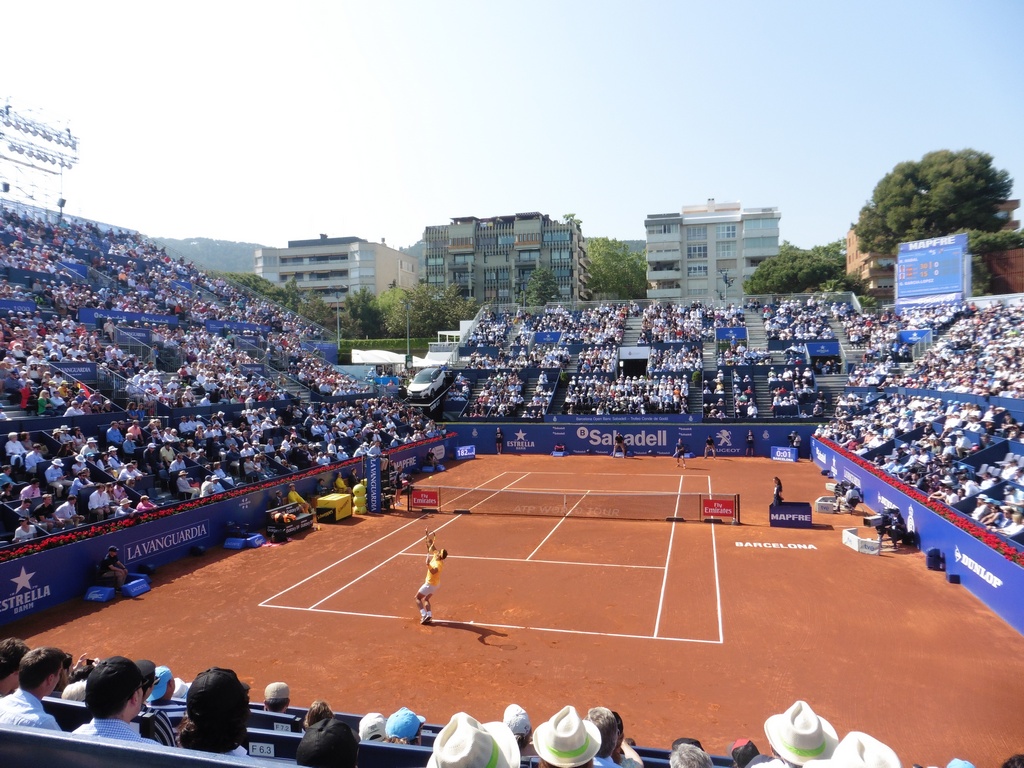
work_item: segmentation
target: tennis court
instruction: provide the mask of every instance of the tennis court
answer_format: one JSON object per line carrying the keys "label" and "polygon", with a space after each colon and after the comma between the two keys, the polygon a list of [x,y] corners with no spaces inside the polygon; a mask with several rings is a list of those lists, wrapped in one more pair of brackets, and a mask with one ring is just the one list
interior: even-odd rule
{"label": "tennis court", "polygon": [[[463,514],[414,516],[404,525],[261,603],[261,607],[405,620],[415,617],[410,598],[425,574],[423,536],[427,526],[437,531],[438,545],[449,549],[434,624],[455,623],[510,629],[613,636],[687,642],[722,642],[720,599],[718,591],[716,533],[712,525],[686,530],[663,520],[679,512],[679,494],[653,490],[631,496],[573,488],[572,483],[599,488],[613,484],[606,475],[500,473],[477,489],[445,488],[442,509],[461,509]],[[609,584],[632,595],[627,606],[581,602],[576,611],[567,611],[549,598],[552,590],[585,589],[600,594]],[[652,487],[710,486],[710,477],[650,477]],[[688,586],[686,620],[674,608],[684,584]],[[640,515],[652,516],[661,523],[637,524]],[[389,588],[395,584],[408,584],[405,592]],[[493,516],[516,515],[515,522]]]}
{"label": "tennis court", "polygon": [[[966,591],[924,567],[923,555],[909,551],[869,558],[841,545],[841,528],[861,522],[852,516],[815,516],[815,529],[771,529],[766,521],[774,474],[783,478],[787,500],[810,500],[824,492],[824,480],[815,467],[751,459],[694,460],[685,472],[664,456],[624,460],[607,457],[490,456],[460,463],[416,487],[472,488],[481,498],[462,497],[454,506],[470,514],[396,512],[348,519],[281,545],[237,552],[218,550],[160,568],[150,594],[111,604],[71,603],[12,624],[8,630],[34,645],[51,644],[94,657],[118,654],[151,659],[187,679],[214,664],[235,669],[256,691],[275,679],[288,681],[297,704],[324,697],[336,710],[387,713],[406,705],[432,722],[445,722],[456,710],[494,721],[512,700],[526,708],[535,725],[568,703],[582,710],[600,704],[621,712],[629,735],[641,744],[666,747],[679,736],[696,736],[713,752],[724,753],[731,740],[748,736],[764,749],[764,718],[804,698],[842,733],[860,729],[895,747],[906,764],[944,765],[968,746],[978,765],[992,765],[1021,749],[1018,680],[1024,677],[1024,639]],[[665,523],[671,495],[708,493],[741,493],[743,525],[709,525],[684,512],[685,523]],[[425,576],[423,525],[438,529],[438,543],[451,551],[433,606],[436,625],[420,626],[413,596]],[[552,494],[550,514],[488,515],[480,499],[499,490]],[[618,516],[587,517],[577,499],[615,493]],[[629,519],[639,504],[660,520]],[[577,504],[572,515],[555,512]]]}

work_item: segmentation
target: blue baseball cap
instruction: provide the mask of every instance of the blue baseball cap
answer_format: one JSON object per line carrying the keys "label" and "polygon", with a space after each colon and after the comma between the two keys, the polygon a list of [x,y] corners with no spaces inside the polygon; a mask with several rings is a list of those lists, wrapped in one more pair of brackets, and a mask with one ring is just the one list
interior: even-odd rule
{"label": "blue baseball cap", "polygon": [[415,738],[426,718],[417,715],[407,708],[403,707],[391,715],[387,720],[385,728],[386,734],[389,737],[411,740]]}
{"label": "blue baseball cap", "polygon": [[173,683],[173,676],[171,670],[165,666],[160,666],[155,669],[155,681],[154,686],[147,700],[151,702],[165,697],[168,685]]}

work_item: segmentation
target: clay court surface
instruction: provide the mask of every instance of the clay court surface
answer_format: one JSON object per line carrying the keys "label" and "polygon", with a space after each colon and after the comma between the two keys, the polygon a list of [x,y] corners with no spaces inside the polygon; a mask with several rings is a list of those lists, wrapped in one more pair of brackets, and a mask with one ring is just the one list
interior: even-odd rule
{"label": "clay court surface", "polygon": [[[816,515],[814,530],[768,528],[767,517],[773,474],[782,477],[787,501],[812,500],[826,491],[816,467],[740,458],[694,459],[681,471],[670,458],[507,456],[470,460],[416,487],[438,484],[493,490],[542,489],[577,497],[586,490],[621,493],[623,509],[633,507],[635,492],[742,493],[742,526],[648,521],[564,517],[396,513],[349,519],[280,545],[236,552],[217,550],[161,568],[148,595],[105,605],[74,603],[7,626],[3,633],[100,657],[118,653],[167,665],[186,680],[213,664],[232,668],[252,684],[255,700],[269,681],[287,680],[298,706],[323,697],[337,710],[390,712],[404,705],[438,723],[462,709],[484,720],[498,719],[510,701],[526,707],[535,725],[565,705],[611,707],[622,714],[628,735],[641,744],[667,747],[677,736],[697,736],[712,753],[723,754],[733,738],[750,737],[764,751],[763,721],[803,697],[842,734],[862,729],[894,747],[906,764],[941,765],[958,755],[984,768],[1023,750],[1024,639],[963,588],[926,569],[918,552],[860,555],[841,545],[841,528],[860,524],[860,516]],[[412,598],[424,576],[424,525],[438,530],[438,544],[451,551],[434,604],[435,626],[422,627]],[[658,495],[644,501],[670,507],[672,496]],[[469,508],[490,494],[463,498]]]}

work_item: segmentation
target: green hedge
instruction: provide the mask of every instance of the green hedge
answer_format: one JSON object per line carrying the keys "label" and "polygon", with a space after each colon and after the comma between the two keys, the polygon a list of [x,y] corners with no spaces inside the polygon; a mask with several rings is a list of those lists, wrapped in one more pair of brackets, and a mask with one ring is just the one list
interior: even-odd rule
{"label": "green hedge", "polygon": [[[339,350],[344,351],[350,351],[354,348],[386,350],[404,354],[406,350],[406,341],[404,337],[399,339],[342,339],[339,344]],[[410,339],[411,350],[428,350],[429,344],[437,340],[426,337]]]}
{"label": "green hedge", "polygon": [[[400,339],[342,339],[339,344],[339,365],[351,365],[351,352],[354,347],[365,350],[382,350],[405,355],[407,346],[405,337]],[[412,338],[409,342],[412,354],[421,357],[425,355],[429,348],[429,344],[437,339],[426,337],[424,338]]]}

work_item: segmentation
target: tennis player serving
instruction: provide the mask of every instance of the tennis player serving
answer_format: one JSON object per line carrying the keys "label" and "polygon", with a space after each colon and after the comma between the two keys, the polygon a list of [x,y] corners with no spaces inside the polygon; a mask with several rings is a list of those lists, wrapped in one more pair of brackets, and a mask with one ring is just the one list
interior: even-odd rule
{"label": "tennis player serving", "polygon": [[440,576],[444,561],[448,555],[447,550],[437,548],[434,543],[436,534],[427,528],[425,538],[428,554],[426,559],[427,571],[425,582],[419,589],[415,597],[421,616],[421,624],[428,624],[432,623],[431,597],[436,591],[440,582]]}

